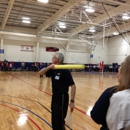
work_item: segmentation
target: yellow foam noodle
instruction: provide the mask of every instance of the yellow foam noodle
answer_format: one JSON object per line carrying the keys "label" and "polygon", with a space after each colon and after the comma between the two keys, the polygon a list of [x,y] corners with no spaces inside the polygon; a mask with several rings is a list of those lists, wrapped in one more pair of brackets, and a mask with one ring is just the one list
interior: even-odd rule
{"label": "yellow foam noodle", "polygon": [[85,67],[85,65],[56,65],[55,64],[54,69],[84,69]]}

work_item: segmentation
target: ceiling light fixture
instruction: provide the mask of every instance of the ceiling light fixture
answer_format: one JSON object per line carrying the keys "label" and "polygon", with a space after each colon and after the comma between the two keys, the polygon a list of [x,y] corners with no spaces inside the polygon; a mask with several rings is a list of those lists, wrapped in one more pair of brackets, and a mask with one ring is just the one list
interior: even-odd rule
{"label": "ceiling light fixture", "polygon": [[130,19],[130,16],[127,15],[123,15],[122,18],[127,20]]}
{"label": "ceiling light fixture", "polygon": [[60,26],[65,26],[65,23],[60,22],[59,25]]}
{"label": "ceiling light fixture", "polygon": [[31,23],[31,22],[27,20],[24,20],[21,22],[26,23]]}
{"label": "ceiling light fixture", "polygon": [[89,8],[89,6],[84,6],[84,8]]}
{"label": "ceiling light fixture", "polygon": [[60,28],[66,28],[66,26],[64,25],[59,25]]}
{"label": "ceiling light fixture", "polygon": [[48,0],[36,0],[39,2],[48,3],[50,1]]}
{"label": "ceiling light fixture", "polygon": [[113,35],[119,35],[119,33],[118,32],[114,32]]}
{"label": "ceiling light fixture", "polygon": [[30,20],[30,18],[26,17],[22,17],[23,20]]}
{"label": "ceiling light fixture", "polygon": [[96,11],[90,7],[88,7],[84,10],[87,12],[88,12],[92,13]]}
{"label": "ceiling light fixture", "polygon": [[97,30],[93,29],[89,29],[89,32],[95,32]]}

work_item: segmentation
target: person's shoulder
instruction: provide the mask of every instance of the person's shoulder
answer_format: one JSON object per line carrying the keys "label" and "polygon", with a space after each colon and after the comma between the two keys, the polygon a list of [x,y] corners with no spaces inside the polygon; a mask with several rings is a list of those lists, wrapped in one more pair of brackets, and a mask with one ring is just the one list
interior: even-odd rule
{"label": "person's shoulder", "polygon": [[128,89],[114,93],[111,99],[111,101],[116,102],[118,102],[120,104],[128,104],[126,103],[130,102],[130,89]]}
{"label": "person's shoulder", "polygon": [[127,90],[120,91],[114,94],[113,95],[114,98],[117,98],[124,99],[130,96],[130,89],[125,89]]}
{"label": "person's shoulder", "polygon": [[112,96],[111,101],[112,105],[116,104],[114,105],[121,107],[121,110],[123,110],[119,113],[121,114],[122,111],[122,113],[123,115],[124,111],[127,113],[129,113],[129,110],[128,110],[130,107],[130,89],[126,89],[128,90],[124,90],[116,93]]}
{"label": "person's shoulder", "polygon": [[114,92],[115,94],[116,88],[115,86],[112,87],[110,87],[103,91],[102,95],[103,97],[107,97],[110,98],[113,94]]}
{"label": "person's shoulder", "polygon": [[110,87],[105,90],[104,91],[101,96],[101,97],[105,97],[106,99],[106,97],[110,98],[111,97],[114,92],[115,94],[115,87]]}
{"label": "person's shoulder", "polygon": [[106,89],[106,91],[107,91],[111,90],[115,88],[115,86],[113,86]]}
{"label": "person's shoulder", "polygon": [[116,90],[116,86],[112,86],[114,87],[110,87],[103,91],[106,92],[115,92]]}

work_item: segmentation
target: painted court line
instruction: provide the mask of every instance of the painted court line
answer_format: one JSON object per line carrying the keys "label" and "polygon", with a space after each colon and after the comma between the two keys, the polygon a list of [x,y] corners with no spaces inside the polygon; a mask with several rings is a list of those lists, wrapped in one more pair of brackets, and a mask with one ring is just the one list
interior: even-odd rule
{"label": "painted court line", "polygon": [[[50,124],[44,119],[35,113],[28,109],[18,105],[10,103],[11,102],[0,101],[0,102],[9,104],[14,106],[19,107],[30,112],[31,113],[36,116],[44,122],[50,127],[52,128],[51,124]],[[18,111],[17,110],[17,112],[18,112]],[[20,111],[19,110],[19,112],[20,112]]]}
{"label": "painted court line", "polygon": [[[32,87],[40,91],[41,91],[50,96],[53,96],[51,94],[47,92],[42,90],[43,89],[40,89],[33,85],[23,80],[22,80],[19,78],[11,74],[11,76],[12,76],[27,84]],[[86,112],[83,111],[75,107],[75,111],[76,110],[85,115],[87,115]]]}
{"label": "painted court line", "polygon": [[[30,99],[18,97],[9,95],[1,95],[3,96],[7,96],[15,98],[24,99],[22,100],[27,100],[38,103],[40,105],[50,113],[52,112],[42,104],[40,102]],[[71,130],[73,130],[66,124],[65,123],[66,127],[67,127]]]}
{"label": "painted court line", "polygon": [[[17,109],[3,104],[0,104],[0,105],[11,109],[19,113],[21,112]],[[37,124],[37,123],[32,120],[32,119],[27,116],[28,119],[36,126],[38,130],[42,130]]]}

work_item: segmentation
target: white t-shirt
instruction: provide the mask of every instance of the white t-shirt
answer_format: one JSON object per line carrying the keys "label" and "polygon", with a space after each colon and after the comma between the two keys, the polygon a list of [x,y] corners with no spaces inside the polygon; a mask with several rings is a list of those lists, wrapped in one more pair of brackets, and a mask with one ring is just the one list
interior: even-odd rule
{"label": "white t-shirt", "polygon": [[109,130],[122,130],[120,129],[126,130],[130,130],[130,89],[126,89],[128,90],[125,90],[118,92],[114,94],[113,95],[110,100],[110,106],[109,106],[106,119]]}

